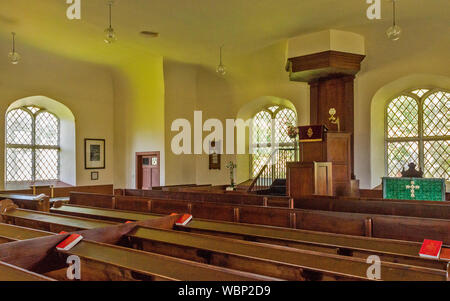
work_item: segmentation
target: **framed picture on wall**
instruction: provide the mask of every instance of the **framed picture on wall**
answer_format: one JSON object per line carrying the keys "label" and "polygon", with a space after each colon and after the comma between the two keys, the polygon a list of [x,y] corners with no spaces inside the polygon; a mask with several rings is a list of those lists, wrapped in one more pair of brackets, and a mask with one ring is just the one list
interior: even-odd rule
{"label": "framed picture on wall", "polygon": [[95,181],[99,180],[99,172],[97,171],[93,172],[91,172],[91,180]]}
{"label": "framed picture on wall", "polygon": [[211,142],[210,140],[209,151],[209,169],[212,170],[220,170],[221,168],[221,157],[220,150],[221,144],[220,146],[221,141],[217,141],[213,140]]}
{"label": "framed picture on wall", "polygon": [[95,139],[85,138],[85,169],[105,169],[105,139]]}

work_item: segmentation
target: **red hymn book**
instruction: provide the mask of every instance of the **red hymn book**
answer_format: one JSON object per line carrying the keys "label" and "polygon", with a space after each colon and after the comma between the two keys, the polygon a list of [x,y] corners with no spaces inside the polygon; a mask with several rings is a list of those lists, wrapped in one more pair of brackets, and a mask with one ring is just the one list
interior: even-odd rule
{"label": "red hymn book", "polygon": [[437,241],[425,239],[420,250],[419,255],[422,257],[437,259],[439,259],[439,257],[441,249],[443,243],[441,241]]}
{"label": "red hymn book", "polygon": [[184,214],[176,221],[176,225],[183,226],[187,224],[191,221],[192,217],[192,215],[190,214]]}
{"label": "red hymn book", "polygon": [[80,241],[84,238],[81,235],[77,234],[71,234],[70,236],[56,246],[57,249],[61,251],[68,251]]}

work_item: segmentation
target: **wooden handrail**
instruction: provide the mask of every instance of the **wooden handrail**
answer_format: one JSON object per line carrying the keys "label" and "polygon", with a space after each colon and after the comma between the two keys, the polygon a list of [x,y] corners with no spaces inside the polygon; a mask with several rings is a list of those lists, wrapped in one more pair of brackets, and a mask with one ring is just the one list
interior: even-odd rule
{"label": "wooden handrail", "polygon": [[273,150],[266,162],[261,169],[257,176],[256,176],[247,190],[248,193],[252,191],[258,180],[261,176],[262,174],[268,166],[270,162],[271,162],[274,155],[279,150],[278,148]]}
{"label": "wooden handrail", "polygon": [[261,176],[262,174],[268,166],[266,163],[262,168],[258,174],[253,180],[251,184],[247,190],[248,193],[252,191],[258,180]]}

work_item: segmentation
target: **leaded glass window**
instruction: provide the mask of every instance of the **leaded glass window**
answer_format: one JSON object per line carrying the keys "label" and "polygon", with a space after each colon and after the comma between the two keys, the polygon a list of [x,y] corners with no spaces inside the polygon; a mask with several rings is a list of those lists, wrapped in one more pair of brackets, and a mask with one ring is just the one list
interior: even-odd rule
{"label": "leaded glass window", "polygon": [[412,162],[421,168],[424,172],[425,177],[445,178],[447,181],[450,180],[450,158],[449,154],[450,122],[450,93],[439,89],[427,89],[421,88],[404,93],[390,101],[386,108],[386,174],[393,177],[400,176],[403,168],[407,168],[407,165]]}
{"label": "leaded glass window", "polygon": [[[252,136],[253,154],[251,158],[251,173],[252,177],[256,177],[261,169],[266,164],[276,147],[281,150],[286,150],[276,155],[273,159],[281,164],[286,161],[294,161],[294,154],[293,149],[295,145],[293,140],[287,136],[287,128],[289,124],[296,126],[297,124],[297,117],[295,112],[288,108],[280,106],[269,106],[256,114],[253,119],[252,128]],[[272,163],[276,166],[276,161]],[[270,170],[273,167],[269,166]]]}
{"label": "leaded glass window", "polygon": [[6,116],[6,182],[29,182],[40,181],[59,180],[59,163],[60,149],[59,145],[60,135],[60,121],[55,115],[45,110],[35,106],[29,106],[10,110]]}

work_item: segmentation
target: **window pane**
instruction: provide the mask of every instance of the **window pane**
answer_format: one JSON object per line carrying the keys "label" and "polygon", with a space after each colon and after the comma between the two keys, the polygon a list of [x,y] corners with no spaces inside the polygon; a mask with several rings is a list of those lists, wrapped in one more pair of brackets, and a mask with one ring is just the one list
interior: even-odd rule
{"label": "window pane", "polygon": [[265,164],[266,164],[271,153],[271,148],[267,147],[260,147],[262,148],[258,148],[254,149],[254,152],[252,156],[252,177],[256,177],[261,170],[264,165]]}
{"label": "window pane", "polygon": [[42,112],[44,113],[39,113],[36,117],[35,125],[36,131],[36,145],[51,145],[56,146],[58,145],[59,129],[59,121],[54,115],[47,112]]}
{"label": "window pane", "polygon": [[19,181],[32,181],[32,149],[14,148],[7,148],[6,153],[7,166],[6,177],[6,182]]}
{"label": "window pane", "polygon": [[450,119],[449,115],[450,103],[450,93],[445,93],[440,91],[430,95],[425,99],[423,107],[424,114],[424,136],[443,136],[450,135]]}
{"label": "window pane", "polygon": [[420,89],[412,91],[412,93],[418,95],[420,97],[421,97],[430,90],[427,89]]}
{"label": "window pane", "polygon": [[280,148],[275,154],[274,158],[275,162],[273,164],[274,169],[275,167],[274,173],[274,177],[280,179],[285,179],[287,175],[286,174],[286,163],[295,161],[295,152],[294,148],[284,147],[285,148]]}
{"label": "window pane", "polygon": [[425,171],[424,176],[427,177],[444,178],[448,180],[450,179],[450,168],[449,164],[450,160],[449,151],[450,153],[449,145],[449,141],[447,140],[445,141],[425,141],[424,146],[424,167]]}
{"label": "window pane", "polygon": [[401,172],[404,167],[406,170],[409,163],[414,163],[419,167],[419,159],[418,161],[419,153],[418,142],[389,142],[388,145],[388,176],[392,177],[396,177],[401,176]]}
{"label": "window pane", "polygon": [[58,167],[59,163],[58,154],[59,151],[54,149],[37,149],[36,152],[36,180],[42,181],[45,180],[58,180]]}
{"label": "window pane", "polygon": [[405,137],[418,137],[418,106],[416,101],[414,98],[406,96],[400,96],[392,101],[389,105],[387,109],[387,124],[388,128],[387,130],[388,138]]}
{"label": "window pane", "polygon": [[262,111],[255,115],[253,119],[253,123],[252,132],[253,139],[252,144],[259,143],[271,143],[272,139],[272,135],[271,130],[272,126],[271,123],[272,121],[271,116],[268,112],[264,111]]}
{"label": "window pane", "polygon": [[21,144],[32,145],[32,116],[27,112],[21,109],[16,109],[7,113],[6,124],[7,133],[6,144]]}
{"label": "window pane", "polygon": [[297,119],[296,115],[293,110],[287,109],[281,109],[277,114],[275,118],[275,128],[276,126],[275,135],[275,141],[279,143],[286,143],[293,142],[293,139],[292,139],[288,136],[287,131],[288,124],[295,126],[297,125]]}

